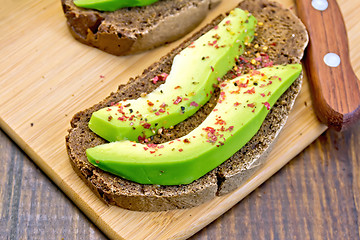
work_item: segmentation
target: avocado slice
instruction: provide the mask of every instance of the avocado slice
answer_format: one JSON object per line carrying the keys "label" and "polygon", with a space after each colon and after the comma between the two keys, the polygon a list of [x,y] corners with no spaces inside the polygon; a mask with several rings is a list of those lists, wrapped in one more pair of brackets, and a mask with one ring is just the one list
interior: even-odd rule
{"label": "avocado slice", "polygon": [[121,8],[129,7],[144,6],[149,5],[153,3],[159,1],[157,0],[74,0],[74,4],[79,7],[94,9],[101,11],[113,11],[117,10]]}
{"label": "avocado slice", "polygon": [[232,80],[227,80],[220,84],[220,97],[214,109],[200,125],[187,135],[163,144],[142,144],[125,140],[97,146],[86,150],[87,158],[93,165],[126,179],[143,184],[176,185],[190,183],[204,175],[222,163],[247,143],[256,133],[260,127],[271,107],[301,73],[302,69],[301,64],[292,64],[284,66],[275,66],[256,70]]}
{"label": "avocado slice", "polygon": [[204,104],[208,101],[214,88],[213,85],[218,83],[218,79],[222,77],[234,66],[236,57],[243,53],[244,49],[244,45],[252,41],[256,24],[256,19],[250,14],[240,9],[235,9],[216,27],[205,34],[182,51],[175,57],[169,75],[161,74],[150,81],[166,80],[164,84],[160,85],[157,89],[145,96],[136,99],[119,102],[113,106],[101,109],[93,113],[89,122],[89,128],[94,132],[103,138],[111,142],[125,139],[133,141],[137,141],[153,136],[160,127],[168,128],[177,124],[192,115]]}

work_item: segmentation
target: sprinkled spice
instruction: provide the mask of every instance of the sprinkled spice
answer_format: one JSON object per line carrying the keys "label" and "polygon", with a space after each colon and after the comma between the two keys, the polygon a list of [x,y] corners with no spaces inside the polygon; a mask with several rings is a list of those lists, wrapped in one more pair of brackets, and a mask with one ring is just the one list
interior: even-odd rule
{"label": "sprinkled spice", "polygon": [[159,81],[165,81],[168,76],[168,75],[167,73],[163,73],[159,75],[158,75],[151,79],[151,80],[153,83],[154,84],[155,84]]}
{"label": "sprinkled spice", "polygon": [[190,104],[190,106],[198,107],[200,105],[194,101],[193,100]]}
{"label": "sprinkled spice", "polygon": [[178,105],[181,101],[182,103],[182,97],[178,96],[177,99],[172,103],[176,105]]}
{"label": "sprinkled spice", "polygon": [[244,94],[254,94],[255,92],[255,87],[252,88],[244,92]]}
{"label": "sprinkled spice", "polygon": [[251,103],[247,104],[248,107],[253,108],[255,107],[255,103]]}
{"label": "sprinkled spice", "polygon": [[267,102],[263,102],[263,103],[267,109],[268,110],[270,110],[271,107],[269,103]]}

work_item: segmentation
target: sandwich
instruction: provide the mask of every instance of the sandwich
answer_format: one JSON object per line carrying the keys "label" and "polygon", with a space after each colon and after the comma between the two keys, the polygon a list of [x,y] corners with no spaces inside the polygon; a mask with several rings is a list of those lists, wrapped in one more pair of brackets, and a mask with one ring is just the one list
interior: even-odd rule
{"label": "sandwich", "polygon": [[[304,25],[290,10],[282,8],[278,3],[265,0],[244,0],[234,10],[219,16],[193,36],[146,69],[142,75],[130,79],[127,84],[119,86],[118,90],[99,103],[88,109],[79,112],[73,117],[66,141],[69,158],[74,170],[98,197],[107,203],[127,209],[139,211],[160,211],[193,207],[230,192],[242,185],[266,160],[266,156],[286,121],[288,115],[301,88],[302,78],[300,61],[308,41],[308,37]],[[165,121],[157,121],[161,126],[154,124],[148,115],[139,116],[138,122],[124,112],[134,113],[134,101],[146,101],[154,118],[172,114],[170,104],[165,104],[162,112],[162,101],[154,110],[155,102],[148,101],[150,97],[165,88],[178,61],[178,56],[187,55],[187,49],[195,49],[199,46],[208,45],[215,49],[226,49],[226,45],[233,47],[240,42],[235,49],[241,49],[241,56],[229,57],[226,61],[235,60],[229,70],[210,66],[208,79],[215,79],[218,84],[210,84],[213,88],[205,90],[205,94],[191,94],[170,100],[173,106],[181,112],[177,117],[166,118]],[[146,156],[153,166],[159,164],[149,157],[152,154],[160,159],[170,152],[174,158],[182,158],[188,147],[197,142],[203,136],[213,152],[209,156],[189,157],[193,164],[200,159],[209,159],[214,156],[212,162],[226,155],[226,159],[220,161],[216,166],[206,163],[198,165],[176,165],[163,162],[153,175],[141,156]],[[124,134],[129,140],[117,139],[113,134],[112,123],[124,122],[129,126],[142,125],[142,134]],[[124,143],[129,144],[123,148],[134,154],[125,155],[109,154],[115,156],[115,169],[108,168],[110,159],[102,159],[107,151]],[[287,82],[287,74],[294,78],[273,104],[267,97],[274,95],[276,90],[259,92],[268,85],[282,84]],[[246,16],[241,22],[247,27],[241,26],[243,36],[237,36],[240,31],[233,31],[231,27],[234,21],[227,18],[237,15]],[[233,35],[240,38],[229,44],[219,45],[221,36],[214,33],[221,28],[229,34],[229,39]],[[230,102],[231,107],[248,112],[238,115],[219,114],[226,106],[223,102]],[[250,127],[236,123],[224,124],[247,114],[252,120]],[[232,98],[231,93],[249,97],[243,103]],[[129,163],[137,151],[142,151],[136,161],[141,162],[140,167],[133,162]],[[243,140],[247,140],[233,152],[224,149],[233,147]],[[260,124],[254,116],[261,112],[266,112]],[[215,119],[217,127],[204,125],[209,119]],[[109,123],[109,131],[97,127],[102,120],[105,125]],[[199,61],[208,61],[207,55],[200,52]],[[198,44],[208,33],[213,40],[205,39],[206,44]],[[193,96],[206,96],[204,100],[194,100]],[[116,109],[118,115],[111,115],[109,109]],[[257,93],[261,96],[259,101],[252,99]],[[204,144],[196,146],[200,153]],[[197,79],[193,79],[191,83],[197,85]],[[204,134],[193,134],[198,130]],[[238,135],[235,128],[242,130]],[[119,137],[125,130],[115,135]],[[174,91],[182,90],[175,86]],[[220,65],[225,65],[221,59]]]}
{"label": "sandwich", "polygon": [[[206,16],[210,9],[215,7],[221,0],[179,0],[139,1],[83,0],[62,0],[62,7],[67,20],[67,24],[70,31],[74,38],[80,42],[115,55],[127,55],[136,53],[151,49],[176,40],[193,30]],[[127,1],[130,5],[137,2],[147,2],[148,5],[143,6],[123,7],[119,6],[111,7],[117,3],[126,3]],[[95,5],[100,2],[101,6]]]}

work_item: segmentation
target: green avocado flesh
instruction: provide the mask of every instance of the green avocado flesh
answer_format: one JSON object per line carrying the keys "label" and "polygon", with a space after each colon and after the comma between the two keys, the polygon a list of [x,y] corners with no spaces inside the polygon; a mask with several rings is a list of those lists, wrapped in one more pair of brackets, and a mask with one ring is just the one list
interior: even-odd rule
{"label": "green avocado flesh", "polygon": [[213,85],[218,83],[218,79],[224,76],[234,66],[236,57],[243,53],[245,44],[249,43],[253,38],[256,20],[253,16],[240,9],[235,9],[216,27],[205,34],[182,51],[175,57],[169,75],[164,73],[149,80],[153,82],[165,80],[165,83],[147,95],[137,99],[122,101],[117,103],[112,106],[101,109],[93,113],[89,122],[89,128],[98,135],[111,142],[127,139],[133,141],[139,141],[155,134],[160,127],[168,128],[181,122],[193,114],[203,105],[208,101],[214,89]]}
{"label": "green avocado flesh", "polygon": [[129,7],[144,6],[149,5],[153,3],[159,1],[157,0],[74,0],[74,4],[79,7],[94,9],[101,11],[113,11],[117,10],[121,8]]}
{"label": "green avocado flesh", "polygon": [[252,71],[248,74],[220,83],[220,97],[214,109],[200,125],[187,135],[172,141],[161,144],[145,144],[137,143],[126,140],[100,145],[86,150],[88,159],[93,165],[126,179],[143,184],[173,185],[188,184],[204,175],[225,161],[248,142],[256,133],[262,124],[270,108],[294,81],[301,74],[302,68],[300,64],[292,64],[284,66],[275,66]]}

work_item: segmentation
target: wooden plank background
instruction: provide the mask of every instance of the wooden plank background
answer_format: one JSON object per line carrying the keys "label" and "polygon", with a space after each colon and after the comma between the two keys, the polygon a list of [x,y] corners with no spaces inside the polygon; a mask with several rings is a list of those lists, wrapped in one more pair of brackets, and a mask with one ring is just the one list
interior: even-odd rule
{"label": "wooden plank background", "polygon": [[[231,194],[190,210],[155,213],[138,213],[107,206],[97,199],[73,172],[68,162],[64,145],[64,140],[71,116],[79,110],[89,106],[103,98],[121,82],[126,82],[129,77],[140,73],[142,69],[173,47],[177,43],[141,54],[127,57],[115,57],[75,42],[67,31],[59,3],[52,1],[37,1],[22,0],[17,2],[5,1],[0,16],[0,28],[7,33],[0,38],[1,47],[0,114],[0,126],[32,159],[80,208],[96,224],[110,237],[123,237],[127,239],[134,239],[144,236],[155,239],[161,237],[171,237],[184,238],[188,237],[222,214],[273,174],[321,134],[326,128],[317,121],[312,111],[310,98],[306,83],[280,142],[289,144],[278,144],[274,150],[267,165],[250,181],[240,189]],[[345,20],[349,30],[350,48],[354,49],[354,42],[360,31],[355,31],[357,21],[345,14]],[[213,18],[219,12],[223,12],[233,7],[237,1],[226,1],[215,10],[207,19]],[[359,54],[354,56],[352,50],[351,55],[353,62],[358,63]],[[293,1],[280,1],[287,7],[292,5]],[[355,9],[353,5],[347,9],[349,14]],[[359,66],[355,65],[355,71],[359,74]],[[346,0],[339,4],[345,7]],[[140,226],[143,231],[139,231]]]}

